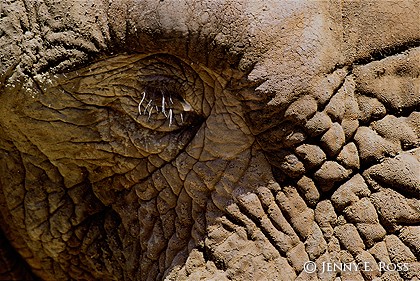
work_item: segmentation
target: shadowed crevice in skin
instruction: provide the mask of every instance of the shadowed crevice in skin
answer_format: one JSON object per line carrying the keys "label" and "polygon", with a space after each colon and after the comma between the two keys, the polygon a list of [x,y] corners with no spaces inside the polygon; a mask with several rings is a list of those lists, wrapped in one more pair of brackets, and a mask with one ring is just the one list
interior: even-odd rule
{"label": "shadowed crevice in skin", "polygon": [[31,271],[30,267],[26,263],[24,259],[18,254],[9,242],[5,236],[2,230],[0,230],[0,280],[40,280]]}
{"label": "shadowed crevice in skin", "polygon": [[[8,152],[0,159],[2,190],[0,207],[7,218],[4,224],[16,249],[38,275],[47,280],[67,279],[144,280],[335,280],[418,279],[418,237],[420,219],[417,180],[419,135],[418,90],[419,69],[415,63],[419,58],[418,35],[412,24],[414,2],[360,2],[291,1],[286,3],[226,2],[115,1],[111,3],[75,1],[45,2],[6,2],[2,12],[10,24],[1,23],[0,45],[8,48],[0,54],[0,82],[0,151]],[[304,263],[312,260],[320,269],[324,262],[368,262],[375,266],[371,272],[305,272]],[[383,272],[376,267],[379,261],[389,263],[409,263],[409,269],[403,272]],[[390,29],[386,22],[394,17],[398,18]],[[372,22],[377,20],[383,25],[376,27]]]}
{"label": "shadowed crevice in skin", "polygon": [[353,64],[356,65],[362,65],[367,64],[371,62],[381,60],[387,57],[394,56],[409,50],[413,48],[420,47],[420,39],[417,39],[410,42],[406,42],[400,45],[390,46],[377,51],[371,53],[368,57],[362,58],[357,59]]}

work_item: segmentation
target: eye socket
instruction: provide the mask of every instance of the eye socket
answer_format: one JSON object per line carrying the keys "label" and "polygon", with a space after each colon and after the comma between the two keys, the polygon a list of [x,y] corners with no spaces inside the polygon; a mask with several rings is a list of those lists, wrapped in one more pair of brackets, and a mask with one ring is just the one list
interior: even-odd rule
{"label": "eye socket", "polygon": [[185,99],[175,92],[160,88],[150,87],[145,87],[139,98],[140,100],[137,107],[138,113],[137,121],[145,127],[159,131],[172,131],[187,126],[192,125],[197,119],[198,115],[190,104]]}

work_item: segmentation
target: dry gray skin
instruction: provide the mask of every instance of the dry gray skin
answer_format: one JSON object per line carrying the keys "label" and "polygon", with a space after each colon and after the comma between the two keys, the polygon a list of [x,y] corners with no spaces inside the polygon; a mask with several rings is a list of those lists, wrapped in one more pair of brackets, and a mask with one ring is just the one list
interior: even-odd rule
{"label": "dry gray skin", "polygon": [[[35,275],[44,280],[235,280],[374,280],[420,280],[419,124],[420,54],[419,1],[289,1],[283,4],[250,2],[193,1],[59,1],[1,1],[0,8],[0,199],[0,279],[31,279]],[[310,260],[321,266],[323,262],[370,262],[371,271],[304,272],[303,264]],[[381,263],[408,263],[407,271],[381,271],[377,265]]]}

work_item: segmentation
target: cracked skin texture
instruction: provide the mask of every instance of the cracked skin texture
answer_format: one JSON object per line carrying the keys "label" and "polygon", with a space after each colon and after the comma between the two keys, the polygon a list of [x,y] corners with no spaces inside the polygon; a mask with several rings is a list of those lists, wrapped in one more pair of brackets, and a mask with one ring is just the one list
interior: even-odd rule
{"label": "cracked skin texture", "polygon": [[[328,280],[419,280],[420,264],[419,138],[420,58],[419,1],[295,1],[259,3],[252,1],[225,2],[221,1],[62,1],[3,1],[0,7],[0,149],[0,279],[11,280]],[[314,261],[321,269],[324,262],[369,263],[371,271],[304,272],[303,267],[306,261]],[[408,264],[403,271],[382,270],[379,263]]]}

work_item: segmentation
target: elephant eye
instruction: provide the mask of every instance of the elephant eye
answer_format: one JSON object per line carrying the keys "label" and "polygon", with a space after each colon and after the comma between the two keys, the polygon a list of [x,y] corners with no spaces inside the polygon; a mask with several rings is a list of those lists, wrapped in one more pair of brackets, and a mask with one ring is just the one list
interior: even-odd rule
{"label": "elephant eye", "polygon": [[65,75],[61,84],[62,88],[84,104],[106,112],[107,118],[130,122],[134,121],[136,126],[153,131],[164,132],[175,132],[181,129],[196,128],[208,115],[211,109],[214,95],[211,87],[207,87],[196,71],[189,65],[177,58],[169,55],[160,54],[150,55],[134,54],[132,55],[121,55],[101,60],[91,65]]}
{"label": "elephant eye", "polygon": [[195,120],[197,120],[198,115],[189,103],[180,95],[173,91],[166,89],[151,87],[145,87],[138,98],[140,99],[137,106],[138,114],[137,120],[145,127],[155,130],[162,131],[170,131],[193,124]]}

